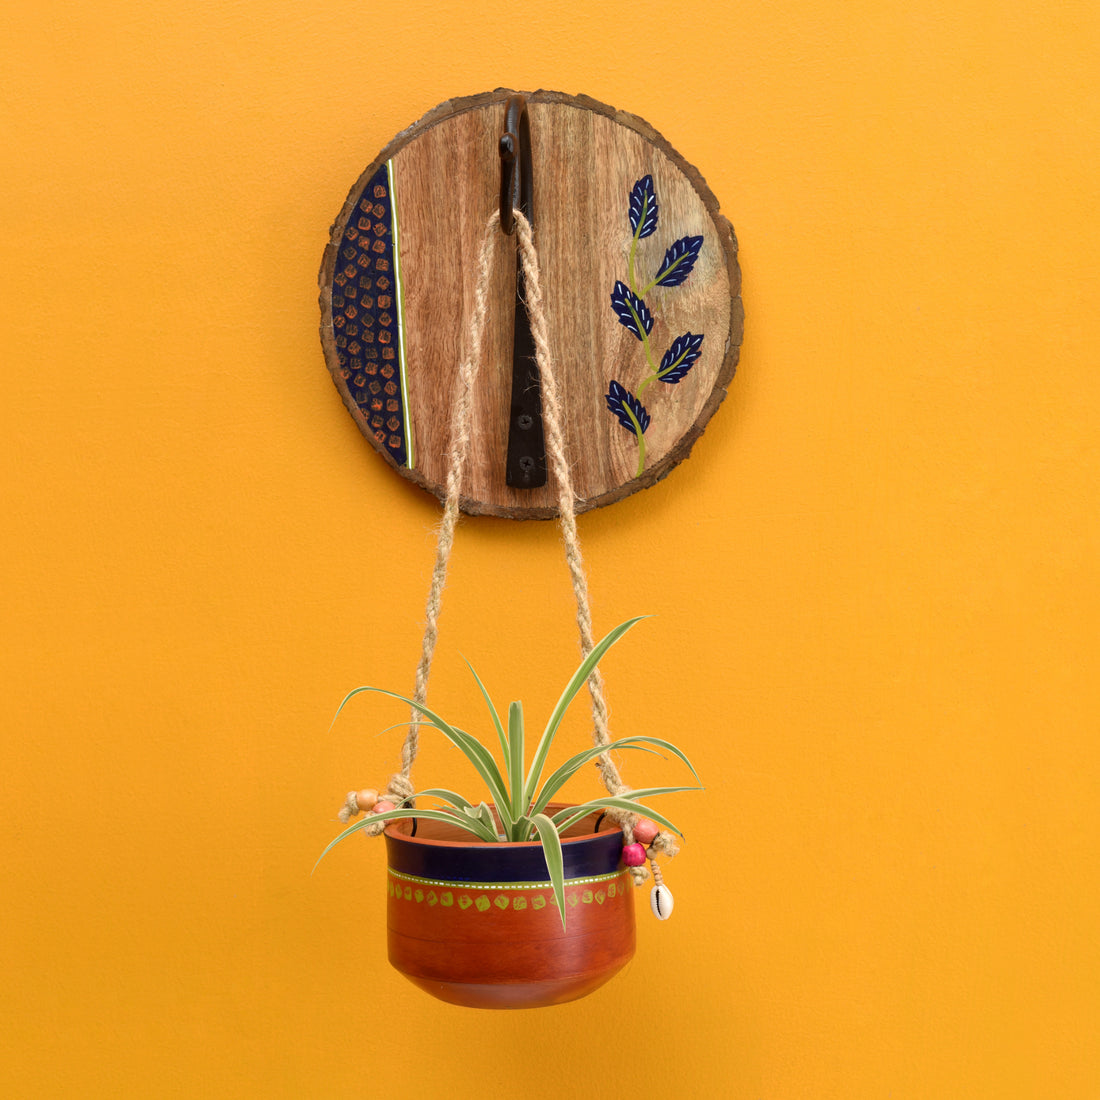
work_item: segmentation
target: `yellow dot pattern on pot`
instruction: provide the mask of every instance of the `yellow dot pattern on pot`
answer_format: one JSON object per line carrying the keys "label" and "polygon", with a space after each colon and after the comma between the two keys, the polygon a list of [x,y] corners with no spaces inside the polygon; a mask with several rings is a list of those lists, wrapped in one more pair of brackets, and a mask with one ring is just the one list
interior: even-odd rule
{"label": "yellow dot pattern on pot", "polygon": [[[510,909],[517,911],[544,909],[548,901],[553,904],[552,884],[548,881],[517,883],[481,883],[473,884],[421,878],[389,869],[388,894],[390,898],[429,906],[456,907],[462,912],[485,913],[494,907],[502,911]],[[581,905],[602,905],[608,900],[627,896],[629,879],[624,871],[616,871],[608,874],[568,880],[566,884],[566,903],[571,909]]]}

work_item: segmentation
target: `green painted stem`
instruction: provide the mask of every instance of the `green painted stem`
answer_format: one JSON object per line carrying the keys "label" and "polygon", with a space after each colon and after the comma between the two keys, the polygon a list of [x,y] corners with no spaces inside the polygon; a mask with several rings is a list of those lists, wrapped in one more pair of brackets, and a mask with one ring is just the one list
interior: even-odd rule
{"label": "green painted stem", "polygon": [[633,293],[637,293],[635,286],[635,260],[636,252],[639,240],[639,234],[645,222],[648,212],[648,196],[647,196],[638,225],[633,235],[628,264],[628,286]]}
{"label": "green painted stem", "polygon": [[662,271],[659,270],[658,274],[641,292],[637,292],[639,297],[643,297],[658,284],[659,279],[666,278],[684,261],[685,257],[681,256],[666,270]]}
{"label": "green painted stem", "polygon": [[624,404],[624,409],[632,423],[639,446],[639,459],[635,477],[640,476],[644,469],[646,449],[643,430],[638,420],[631,409]]}
{"label": "green painted stem", "polygon": [[666,368],[662,369],[656,368],[650,358],[650,365],[654,372],[644,379],[640,384],[637,390],[637,396],[640,399],[645,389],[654,381],[661,380],[668,374],[674,371],[683,361],[688,353],[686,349],[675,361]]}
{"label": "green painted stem", "polygon": [[637,234],[634,235],[629,255],[628,268],[628,285],[630,290],[634,293],[636,293],[634,282],[634,271],[635,257],[638,240]]}
{"label": "green painted stem", "polygon": [[651,370],[655,375],[658,369],[653,360],[649,340],[648,334],[632,304],[628,300],[627,305],[637,327],[637,331],[641,333],[643,345],[647,360]]}

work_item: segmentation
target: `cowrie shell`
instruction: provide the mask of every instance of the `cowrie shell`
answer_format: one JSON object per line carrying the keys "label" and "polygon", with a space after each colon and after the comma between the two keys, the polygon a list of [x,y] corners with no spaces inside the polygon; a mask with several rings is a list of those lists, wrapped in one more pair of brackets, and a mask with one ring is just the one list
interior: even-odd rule
{"label": "cowrie shell", "polygon": [[656,885],[651,888],[650,901],[652,913],[660,920],[667,920],[671,915],[674,908],[674,898],[670,890],[665,885]]}

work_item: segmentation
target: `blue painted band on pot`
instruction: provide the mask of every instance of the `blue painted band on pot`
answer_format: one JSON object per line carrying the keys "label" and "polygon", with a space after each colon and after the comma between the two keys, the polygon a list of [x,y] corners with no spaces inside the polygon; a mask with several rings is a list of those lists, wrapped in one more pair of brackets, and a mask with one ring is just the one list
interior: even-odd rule
{"label": "blue painted band on pot", "polygon": [[[385,837],[390,868],[403,874],[452,882],[515,883],[543,882],[549,878],[542,846],[539,842],[494,844],[434,839],[409,835],[410,823],[402,820],[386,828]],[[622,833],[617,827],[585,836],[562,838],[564,873],[566,880],[614,873],[620,869],[623,844]]]}

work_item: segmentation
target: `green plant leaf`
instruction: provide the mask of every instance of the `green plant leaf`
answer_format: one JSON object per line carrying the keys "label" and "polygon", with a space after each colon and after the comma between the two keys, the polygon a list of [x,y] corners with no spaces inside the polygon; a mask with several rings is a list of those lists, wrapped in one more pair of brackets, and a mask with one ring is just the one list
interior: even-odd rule
{"label": "green plant leaf", "polygon": [[[606,797],[615,797],[622,798],[635,803],[641,799],[665,794],[705,790],[702,786],[695,787],[689,786],[666,786],[657,787],[633,789],[622,795]],[[643,805],[640,810],[647,811]]]}
{"label": "green plant leaf", "polygon": [[351,698],[363,692],[372,692],[402,701],[429,719],[424,724],[437,729],[456,745],[470,761],[486,783],[503,818],[507,817],[506,828],[512,823],[506,784],[492,755],[475,737],[451,725],[427,706],[418,704],[402,694],[370,686],[364,686],[350,691],[338,708],[334,721]]}
{"label": "green plant leaf", "polygon": [[538,746],[529,772],[524,790],[524,803],[530,805],[541,778],[544,765],[555,735],[567,709],[602,657],[627,631],[647,616],[639,616],[628,620],[613,629],[598,643],[581,663],[567,685],[552,713]]}
{"label": "green plant leaf", "polygon": [[405,721],[394,723],[375,732],[373,736],[379,737],[396,729],[407,728],[411,723],[407,718]]}
{"label": "green plant leaf", "polygon": [[[410,818],[440,821],[457,826],[488,842],[495,842],[499,840],[495,832],[487,832],[480,821],[465,819],[459,814],[443,811],[406,807],[369,815],[346,828],[326,846],[314,866],[313,871],[328,852],[339,843],[356,832],[372,824]],[[419,793],[411,797],[420,797]]]}
{"label": "green plant leaf", "polygon": [[434,797],[448,803],[459,810],[464,810],[471,806],[470,802],[461,795],[448,789],[438,788],[430,788],[419,792],[413,797],[417,798],[428,797]]}
{"label": "green plant leaf", "polygon": [[561,787],[585,764],[610,750],[632,748],[644,751],[656,751],[648,746],[655,746],[674,755],[683,761],[698,780],[698,775],[690,761],[683,752],[670,742],[657,738],[642,736],[633,736],[615,740],[605,746],[598,746],[576,754],[555,771],[546,781],[541,791],[530,807],[531,812],[541,812]]}
{"label": "green plant leaf", "polygon": [[649,818],[678,835],[682,835],[679,829],[667,819],[652,809],[634,800],[633,798],[691,790],[698,790],[703,788],[681,787],[654,788],[633,792],[628,796],[617,796],[594,799],[583,804],[561,810],[553,815],[552,820],[560,831],[564,831],[595,809],[618,809],[640,814]]}
{"label": "green plant leaf", "polygon": [[544,857],[558,907],[563,929],[566,924],[566,910],[564,894],[564,863],[559,832],[553,821],[543,813],[532,815],[524,820],[537,831],[541,841]]}
{"label": "green plant leaf", "polygon": [[497,823],[489,806],[486,802],[482,801],[476,809],[476,814],[478,819],[492,835],[495,840],[499,840],[499,835],[497,831]]}
{"label": "green plant leaf", "polygon": [[487,705],[502,751],[502,760],[507,761],[509,752],[508,740],[499,715],[488,692],[478,674],[470,662],[463,658],[464,662],[472,675]]}
{"label": "green plant leaf", "polygon": [[516,823],[524,816],[526,809],[524,798],[524,725],[522,704],[518,701],[510,703],[508,719],[508,742],[509,750],[507,756],[508,781],[511,797],[511,816]]}

